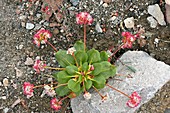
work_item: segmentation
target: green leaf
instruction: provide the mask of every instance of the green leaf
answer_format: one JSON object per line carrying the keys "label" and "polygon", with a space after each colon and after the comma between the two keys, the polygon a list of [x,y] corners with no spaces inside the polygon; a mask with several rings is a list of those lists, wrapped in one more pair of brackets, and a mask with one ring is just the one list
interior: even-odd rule
{"label": "green leaf", "polygon": [[72,91],[67,87],[69,86],[61,86],[55,89],[55,90],[58,96],[64,96],[70,93]]}
{"label": "green leaf", "polygon": [[108,55],[106,51],[101,51],[100,54],[101,60],[104,61],[108,61]]}
{"label": "green leaf", "polygon": [[92,49],[88,51],[87,50],[88,58],[88,62],[92,64],[93,63],[95,63],[101,61],[100,54],[97,50],[93,49]]}
{"label": "green leaf", "polygon": [[92,85],[92,81],[88,79],[88,81],[87,79],[84,83],[86,90],[90,89]]}
{"label": "green leaf", "polygon": [[102,64],[100,63],[95,63],[93,64],[94,68],[94,70],[90,73],[95,76],[96,75],[97,75],[102,72]]}
{"label": "green leaf", "polygon": [[82,77],[83,79],[82,75],[79,75],[78,80],[79,81],[76,81],[81,83],[82,81]]}
{"label": "green leaf", "polygon": [[81,41],[77,41],[74,45],[74,47],[76,50],[77,51],[84,51],[84,43]]}
{"label": "green leaf", "polygon": [[128,69],[134,73],[136,72],[136,69],[130,66],[126,65],[125,65]]}
{"label": "green leaf", "polygon": [[101,73],[102,72],[109,70],[111,65],[110,62],[107,61],[103,61],[99,63],[95,63],[93,64],[94,68],[94,69],[91,74],[93,75],[97,75]]}
{"label": "green leaf", "polygon": [[88,63],[86,62],[84,63],[83,63],[82,67],[82,71],[83,71],[87,72],[89,67]]}
{"label": "green leaf", "polygon": [[97,76],[102,76],[106,79],[109,79],[107,78],[112,77],[116,75],[116,67],[112,65],[108,68],[108,70],[102,72]]}
{"label": "green leaf", "polygon": [[80,91],[80,83],[75,81],[72,79],[71,78],[68,82],[68,88],[72,90],[73,92],[77,92]]}
{"label": "green leaf", "polygon": [[92,79],[94,87],[96,87],[98,89],[104,88],[106,81],[106,79],[102,76],[96,76]]}
{"label": "green leaf", "polygon": [[83,92],[83,88],[81,86],[81,89],[77,92],[75,92],[76,96],[78,96]]}
{"label": "green leaf", "polygon": [[75,73],[78,72],[78,68],[74,65],[70,65],[72,66],[67,66],[66,69],[67,73],[71,75],[77,74]]}
{"label": "green leaf", "polygon": [[75,56],[77,61],[79,65],[81,65],[85,62],[87,61],[88,57],[86,52],[82,51],[79,51],[75,53]]}
{"label": "green leaf", "polygon": [[64,84],[62,83],[67,83],[71,78],[69,74],[65,71],[60,71],[57,75],[57,79],[59,83]]}
{"label": "green leaf", "polygon": [[67,55],[65,50],[59,50],[56,54],[56,59],[61,66],[64,67],[71,65],[74,65],[75,64],[74,57],[73,59],[72,55],[68,54]]}

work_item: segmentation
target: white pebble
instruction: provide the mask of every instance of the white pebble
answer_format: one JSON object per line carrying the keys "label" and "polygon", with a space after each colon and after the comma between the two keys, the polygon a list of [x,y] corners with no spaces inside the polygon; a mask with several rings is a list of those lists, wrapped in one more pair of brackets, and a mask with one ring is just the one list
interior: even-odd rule
{"label": "white pebble", "polygon": [[34,28],[35,25],[31,23],[26,23],[26,29],[30,30]]}
{"label": "white pebble", "polygon": [[7,78],[5,78],[4,77],[3,82],[4,87],[5,87],[9,86],[9,82]]}
{"label": "white pebble", "polygon": [[124,21],[125,27],[128,28],[134,28],[134,24],[135,26],[134,21],[134,17],[128,17],[130,18],[126,18]]}

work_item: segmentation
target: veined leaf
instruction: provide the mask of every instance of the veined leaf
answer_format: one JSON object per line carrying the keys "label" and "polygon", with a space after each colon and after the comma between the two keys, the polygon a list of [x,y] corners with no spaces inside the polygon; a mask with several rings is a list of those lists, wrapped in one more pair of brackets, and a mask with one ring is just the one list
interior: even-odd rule
{"label": "veined leaf", "polygon": [[67,87],[69,86],[61,86],[55,89],[55,90],[58,96],[64,96],[70,93],[72,91]]}
{"label": "veined leaf", "polygon": [[77,41],[74,45],[74,47],[76,50],[77,51],[84,51],[84,43],[81,41]]}
{"label": "veined leaf", "polygon": [[64,67],[71,65],[74,65],[75,64],[74,57],[73,59],[72,55],[68,54],[67,55],[65,50],[59,50],[56,54],[56,59],[61,66]]}
{"label": "veined leaf", "polygon": [[76,81],[75,81],[72,79],[71,78],[68,82],[68,88],[72,90],[73,92],[77,92],[80,91],[80,83]]}
{"label": "veined leaf", "polygon": [[88,62],[92,64],[93,63],[95,63],[101,61],[100,54],[97,50],[93,49],[92,49],[88,51],[87,50],[88,58]]}

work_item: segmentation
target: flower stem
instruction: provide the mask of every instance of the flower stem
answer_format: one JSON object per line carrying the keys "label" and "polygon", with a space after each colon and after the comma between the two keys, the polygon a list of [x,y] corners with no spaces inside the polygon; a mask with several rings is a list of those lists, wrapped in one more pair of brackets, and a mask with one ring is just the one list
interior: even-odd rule
{"label": "flower stem", "polygon": [[69,97],[69,95],[67,96],[62,98],[59,102],[61,102],[67,98]]}
{"label": "flower stem", "polygon": [[108,84],[105,85],[109,87],[112,89],[117,91],[118,92],[131,99],[131,97],[123,92],[115,88]]}
{"label": "flower stem", "polygon": [[84,52],[86,49],[86,24],[84,24]]}
{"label": "flower stem", "polygon": [[64,83],[66,84],[60,84],[52,88],[58,88],[58,87],[67,85],[69,83]]}
{"label": "flower stem", "polygon": [[46,85],[58,84],[58,82],[53,82],[55,83],[41,85],[35,86],[34,85],[33,89],[41,87],[44,87]]}
{"label": "flower stem", "polygon": [[76,58],[73,52],[73,55],[72,55],[76,63],[77,68],[79,66]]}
{"label": "flower stem", "polygon": [[48,40],[47,42],[57,53],[58,51]]}
{"label": "flower stem", "polygon": [[112,52],[112,55],[110,57],[114,56],[121,48],[124,44],[123,42],[113,54]]}
{"label": "flower stem", "polygon": [[95,90],[101,97],[103,100],[104,97],[98,90],[96,87],[92,86]]}
{"label": "flower stem", "polygon": [[45,68],[55,70],[65,70],[65,68],[56,68],[45,66]]}

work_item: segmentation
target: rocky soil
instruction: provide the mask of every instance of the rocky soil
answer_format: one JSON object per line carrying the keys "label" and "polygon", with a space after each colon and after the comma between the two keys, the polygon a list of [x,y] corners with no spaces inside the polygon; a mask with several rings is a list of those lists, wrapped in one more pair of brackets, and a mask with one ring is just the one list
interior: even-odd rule
{"label": "rocky soil", "polygon": [[[159,0],[93,0],[64,0],[62,4],[58,4],[61,11],[62,9],[62,15],[58,16],[58,20],[55,19],[54,15],[50,16],[49,21],[47,16],[45,21],[44,13],[41,12],[42,1],[32,6],[28,10],[27,4],[30,0],[14,0],[0,0],[0,112],[5,113],[50,113],[54,112],[50,107],[50,98],[46,96],[40,97],[42,93],[43,89],[40,88],[35,90],[34,96],[28,99],[23,95],[22,86],[23,82],[28,81],[37,85],[51,82],[50,75],[53,71],[47,70],[42,75],[37,75],[32,68],[32,66],[36,56],[40,56],[42,59],[47,61],[47,65],[52,66],[57,66],[55,59],[53,50],[48,46],[44,46],[40,49],[35,46],[32,42],[32,38],[34,34],[39,28],[43,27],[50,30],[53,34],[53,38],[49,41],[54,44],[57,49],[66,49],[74,44],[75,41],[83,38],[83,28],[75,23],[75,14],[82,11],[88,11],[94,18],[94,23],[87,28],[87,43],[89,48],[93,47],[100,50],[106,50],[112,47],[115,51],[121,42],[121,33],[123,30],[134,32],[142,31],[142,38],[136,42],[131,50],[141,50],[145,51],[158,60],[162,61],[169,65],[170,65],[170,24],[166,23],[157,23],[158,20],[152,19],[148,20],[146,19],[152,15],[148,13],[148,6],[155,4],[157,4],[165,16],[165,1],[159,6]],[[137,113],[170,113],[170,81],[156,93],[154,98],[140,108]],[[64,106],[60,112],[71,112],[71,108],[69,106],[69,99],[64,104]],[[125,24],[124,20],[131,18],[132,16],[134,19],[130,20],[130,26]],[[129,49],[120,51],[116,56],[118,57]],[[14,105],[15,100],[21,100],[19,104]]]}

